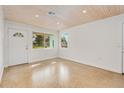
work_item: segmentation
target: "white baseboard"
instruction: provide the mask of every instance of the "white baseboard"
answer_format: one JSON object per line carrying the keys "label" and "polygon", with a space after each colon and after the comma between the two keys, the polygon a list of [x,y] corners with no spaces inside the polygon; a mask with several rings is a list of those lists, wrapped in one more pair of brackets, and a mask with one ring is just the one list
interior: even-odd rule
{"label": "white baseboard", "polygon": [[[54,58],[57,58],[57,56],[53,56],[53,57],[44,58],[36,60],[30,60],[32,61],[28,60],[30,61],[26,63],[33,63],[46,60]],[[12,65],[7,65],[4,67],[8,67]]]}
{"label": "white baseboard", "polygon": [[115,70],[107,68],[101,66],[97,66],[92,64],[85,64],[87,63],[79,60],[77,60],[73,58],[60,56],[58,57],[60,58],[72,61],[83,64],[91,66],[105,70],[117,73],[122,74],[122,72]]}
{"label": "white baseboard", "polygon": [[55,57],[50,57],[37,60],[33,60],[28,63],[34,63],[40,61],[42,61],[50,59],[57,58],[57,56],[53,56]]}

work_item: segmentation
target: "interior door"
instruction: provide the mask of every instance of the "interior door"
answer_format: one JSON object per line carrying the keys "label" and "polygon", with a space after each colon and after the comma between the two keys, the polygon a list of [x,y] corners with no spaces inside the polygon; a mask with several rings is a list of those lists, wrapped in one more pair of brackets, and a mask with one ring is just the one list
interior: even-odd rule
{"label": "interior door", "polygon": [[27,32],[25,31],[23,31],[15,29],[9,29],[9,66],[14,65],[16,65],[26,63],[28,62],[28,52],[27,47],[28,49],[27,44]]}

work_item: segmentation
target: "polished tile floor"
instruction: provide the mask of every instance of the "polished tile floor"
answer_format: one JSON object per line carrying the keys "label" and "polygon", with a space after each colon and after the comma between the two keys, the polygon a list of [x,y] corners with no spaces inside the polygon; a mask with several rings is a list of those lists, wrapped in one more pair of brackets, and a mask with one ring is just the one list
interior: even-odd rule
{"label": "polished tile floor", "polygon": [[54,58],[56,59],[52,59],[34,63],[32,64],[26,64],[15,66],[9,67],[5,69],[4,73],[0,87],[5,87],[16,88],[14,87],[23,88],[37,88],[59,88],[68,88],[93,87],[124,87],[124,76],[121,76],[123,75],[117,73],[111,72],[97,68],[90,66],[86,66],[88,65],[81,64],[67,60],[58,58]]}

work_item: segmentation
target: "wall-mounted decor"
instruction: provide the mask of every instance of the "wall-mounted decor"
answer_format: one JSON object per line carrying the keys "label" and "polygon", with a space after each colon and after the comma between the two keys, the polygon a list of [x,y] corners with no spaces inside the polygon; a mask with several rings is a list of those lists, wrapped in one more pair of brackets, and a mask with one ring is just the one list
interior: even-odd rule
{"label": "wall-mounted decor", "polygon": [[14,37],[23,37],[25,36],[21,33],[19,32],[15,32],[17,33],[13,34]]}

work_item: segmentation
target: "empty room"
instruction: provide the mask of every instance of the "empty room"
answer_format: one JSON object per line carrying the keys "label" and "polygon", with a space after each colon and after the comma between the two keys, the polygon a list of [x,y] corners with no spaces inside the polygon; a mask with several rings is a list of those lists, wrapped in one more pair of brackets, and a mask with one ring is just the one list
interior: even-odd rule
{"label": "empty room", "polygon": [[124,86],[124,5],[0,5],[0,87],[3,88],[123,88]]}

